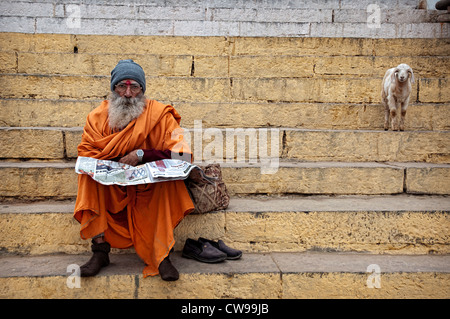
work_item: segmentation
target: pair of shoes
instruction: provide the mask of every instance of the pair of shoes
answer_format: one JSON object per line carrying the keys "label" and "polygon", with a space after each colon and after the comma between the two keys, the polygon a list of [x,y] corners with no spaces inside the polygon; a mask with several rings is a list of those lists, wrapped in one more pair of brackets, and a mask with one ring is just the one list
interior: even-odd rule
{"label": "pair of shoes", "polygon": [[226,246],[226,245],[222,240],[218,240],[218,242],[216,242],[200,237],[198,240],[199,242],[204,243],[208,242],[214,247],[219,250],[223,252],[227,255],[226,259],[231,260],[235,260],[241,258],[242,254],[242,251]]}
{"label": "pair of shoes", "polygon": [[175,281],[179,279],[179,273],[177,269],[173,266],[169,258],[169,256],[167,256],[160,264],[158,268],[161,278],[166,281]]}
{"label": "pair of shoes", "polygon": [[182,254],[183,257],[188,258],[195,259],[202,262],[209,263],[214,263],[221,262],[227,259],[237,259],[242,256],[242,252],[228,247],[220,240],[216,242],[200,237],[198,241],[188,238],[185,243]]}
{"label": "pair of shoes", "polygon": [[102,243],[96,243],[93,239],[91,249],[93,254],[89,261],[80,267],[80,277],[86,277],[95,276],[102,268],[108,266],[110,263],[109,256],[110,248],[110,244],[106,242]]}
{"label": "pair of shoes", "polygon": [[182,253],[182,256],[186,258],[196,259],[197,260],[206,263],[216,263],[224,261],[226,259],[227,255],[223,252],[219,250],[214,247],[208,242],[204,243],[188,238],[185,243]]}

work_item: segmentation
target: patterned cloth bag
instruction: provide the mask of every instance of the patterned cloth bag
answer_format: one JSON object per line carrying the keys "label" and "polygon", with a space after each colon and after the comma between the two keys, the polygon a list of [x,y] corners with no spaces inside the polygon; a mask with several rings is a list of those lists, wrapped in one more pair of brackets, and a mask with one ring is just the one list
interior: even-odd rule
{"label": "patterned cloth bag", "polygon": [[225,184],[222,179],[222,174],[220,164],[210,164],[206,166],[199,166],[201,169],[193,169],[188,179],[185,180],[186,185],[195,206],[194,214],[201,214],[213,211],[226,209],[228,207],[230,198]]}

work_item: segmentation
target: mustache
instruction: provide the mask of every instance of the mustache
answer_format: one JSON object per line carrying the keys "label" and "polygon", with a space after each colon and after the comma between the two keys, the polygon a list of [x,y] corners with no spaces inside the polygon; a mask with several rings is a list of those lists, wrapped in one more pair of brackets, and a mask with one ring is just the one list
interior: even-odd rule
{"label": "mustache", "polygon": [[119,105],[127,107],[130,107],[135,105],[142,100],[143,96],[143,93],[141,93],[137,96],[133,98],[134,97],[124,97],[126,96],[121,97],[120,95],[115,92],[112,92],[112,95],[111,100],[118,104]]}

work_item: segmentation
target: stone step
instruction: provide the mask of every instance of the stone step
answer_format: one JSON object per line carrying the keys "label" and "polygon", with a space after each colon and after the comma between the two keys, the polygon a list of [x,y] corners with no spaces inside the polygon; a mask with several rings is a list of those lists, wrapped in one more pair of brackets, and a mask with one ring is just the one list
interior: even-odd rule
{"label": "stone step", "polygon": [[[184,258],[177,252],[171,254],[172,263],[180,270],[180,279],[175,282],[163,282],[159,276],[143,278],[142,271],[144,264],[136,255],[111,255],[111,265],[103,269],[96,277],[80,278],[75,275],[76,267],[86,262],[90,256],[76,255],[57,255],[26,257],[0,256],[0,297],[4,299],[9,298],[62,298],[85,299],[109,298],[119,299],[160,298],[207,299],[236,298],[267,299],[312,298],[447,298],[450,287],[450,256],[398,256],[351,253],[321,253],[315,252],[289,253],[245,254],[240,260],[223,262],[218,264],[207,264]],[[175,317],[182,312],[182,307],[166,311],[173,311]],[[213,314],[225,313],[228,308],[221,309]],[[269,307],[269,313],[275,313],[274,309]]]}
{"label": "stone step", "polygon": [[[450,194],[450,164],[412,163],[385,163],[363,162],[358,163],[340,162],[291,162],[279,161],[275,158],[257,163],[221,163],[223,178],[231,195],[266,194],[288,194],[349,195],[354,194],[367,195],[396,194],[405,192],[415,194],[438,194],[443,195]],[[7,199],[21,198],[26,199],[38,199],[47,198],[60,199],[75,198],[77,190],[77,177],[74,171],[75,162],[15,162],[0,162],[0,172],[3,179],[0,189],[0,198]]]}
{"label": "stone step", "polygon": [[14,73],[52,75],[109,76],[111,71],[119,60],[131,58],[138,63],[152,76],[232,77],[232,78],[249,77],[266,78],[289,77],[347,76],[376,76],[383,77],[387,69],[405,63],[412,66],[416,75],[424,78],[441,77],[448,77],[447,71],[450,67],[448,56],[419,56],[415,55],[398,57],[392,56],[356,56],[350,55],[340,56],[326,55],[318,52],[314,55],[287,55],[267,56],[261,53],[255,55],[225,56],[218,54],[210,56],[198,56],[182,52],[178,55],[123,54],[85,53],[77,53],[1,52],[0,56],[6,63],[0,66],[0,73]]}
{"label": "stone step", "polygon": [[[227,158],[235,159],[239,157],[243,161],[247,161],[251,158],[259,158],[267,155],[284,159],[293,159],[303,161],[327,161],[360,162],[381,161],[406,162],[410,161],[440,163],[450,163],[450,131],[407,131],[403,132],[354,130],[312,130],[285,128],[259,128],[233,129],[203,128],[201,123],[196,122],[193,129],[185,129],[185,137],[188,142],[196,160],[208,161],[218,159],[223,161]],[[55,159],[74,158],[78,156],[77,147],[81,140],[83,128],[18,127],[20,128],[0,127],[0,158],[9,159],[28,159],[32,158],[41,159]],[[258,144],[262,137],[266,139],[265,148]]]}
{"label": "stone step", "polygon": [[[236,1],[198,1],[194,3],[186,1],[173,1],[169,2],[157,1],[151,1],[151,15],[148,14],[147,1],[137,1],[131,5],[126,1],[115,1],[111,3],[104,1],[89,2],[76,6],[83,11],[83,19],[103,19],[146,20],[150,19],[157,20],[182,20],[187,21],[192,20],[266,22],[349,22],[367,22],[367,8],[370,3],[369,1],[362,1],[355,3],[348,1],[331,0],[319,2],[301,1],[266,1],[246,2],[234,0]],[[377,2],[378,8],[383,10],[382,22],[390,22],[397,15],[402,15],[402,22],[429,22],[435,11],[417,10],[418,4],[416,0],[396,2],[382,1]],[[10,6],[3,11],[2,16],[22,16],[25,10],[33,9],[36,17],[63,17],[69,14],[65,12],[71,5],[58,4],[54,5],[47,3],[36,4],[11,1]],[[339,19],[338,13],[346,14],[347,19]],[[334,19],[331,17],[334,12]]]}
{"label": "stone step", "polygon": [[450,163],[450,135],[446,131],[424,132],[361,131],[325,130],[313,130],[285,129],[283,133],[283,158],[295,159],[303,161],[382,161],[407,162],[412,161],[421,162]]}
{"label": "stone step", "polygon": [[[194,103],[180,101],[173,103],[169,100],[163,103],[171,104],[175,107],[182,117],[181,126],[187,128],[194,128],[194,122],[201,120],[202,128],[219,127],[237,128],[282,127],[317,129],[341,129],[350,130],[357,129],[384,130],[384,108],[381,104],[317,103],[289,103],[275,102],[271,103],[243,102],[214,103],[210,102]],[[102,100],[81,101],[67,100],[35,99],[0,99],[0,107],[5,111],[0,114],[0,124],[5,127],[83,127],[89,112],[100,104]],[[406,125],[406,130],[450,130],[450,104],[421,104],[413,103],[408,106]]]}
{"label": "stone step", "polygon": [[[249,37],[193,37],[141,36],[133,35],[125,37],[116,35],[84,35],[71,33],[67,34],[45,34],[13,33],[1,32],[0,37],[0,52],[59,53],[90,53],[140,55],[175,55],[208,56],[303,56],[307,55],[314,56],[318,55],[325,56],[387,56],[404,57],[427,56],[447,56],[450,49],[450,43],[449,39],[425,38],[410,39],[406,38],[388,39],[358,38],[329,38],[311,37],[293,38]],[[14,70],[17,65],[17,61],[11,57],[4,62]]]}
{"label": "stone step", "polygon": [[85,35],[116,35],[133,36],[137,35],[183,37],[191,36],[204,37],[298,37],[371,38],[384,39],[409,38],[413,39],[420,38],[448,38],[450,33],[448,24],[432,22],[404,23],[379,23],[372,20],[364,22],[353,22],[349,23],[341,22],[277,22],[191,21],[165,20],[129,20],[129,28],[122,28],[118,20],[108,19],[80,19],[80,25],[85,27],[76,29],[67,26],[68,18],[3,17],[0,31],[5,32],[37,33],[44,34],[48,33],[69,34],[74,32]]}
{"label": "stone step", "polygon": [[[380,88],[382,77],[350,77],[278,78],[244,78],[210,77],[203,78],[189,77],[159,77],[147,76],[147,89],[153,99],[166,101],[203,102],[271,102],[346,103],[377,103],[380,99]],[[37,99],[67,99],[80,100],[105,99],[109,93],[110,78],[105,76],[34,75],[21,74],[1,74],[0,79],[4,84],[0,88],[0,95],[4,98]],[[450,95],[448,88],[448,78],[419,78],[413,86],[411,93],[413,103],[450,103]]]}
{"label": "stone step", "polygon": [[[277,251],[292,252],[313,251],[368,252],[378,254],[450,254],[450,239],[448,235],[448,227],[450,220],[450,197],[442,196],[394,195],[396,196],[322,196],[258,197],[232,198],[228,209],[208,214],[192,214],[183,219],[175,230],[175,251],[181,251],[186,239],[203,237],[215,240],[222,239],[232,247],[248,252],[264,252]],[[44,201],[29,203],[9,203],[5,202],[0,205],[0,225],[3,235],[0,239],[0,251],[5,254],[38,255],[53,253],[63,253],[78,254],[89,251],[90,242],[79,238],[80,225],[72,216],[74,211],[75,201]],[[130,250],[115,250],[122,253]]]}
{"label": "stone step", "polygon": [[[150,5],[155,14],[150,18],[157,19],[172,19],[176,18],[180,20],[186,19],[191,20],[197,20],[205,17],[204,9],[221,11],[221,9],[228,11],[231,9],[248,10],[252,9],[264,13],[267,9],[271,17],[278,19],[285,19],[287,18],[277,17],[272,11],[282,10],[287,13],[291,10],[332,9],[338,11],[361,9],[365,9],[370,2],[366,0],[355,3],[349,0],[338,0],[316,1],[298,0],[294,1],[280,0],[247,2],[238,0],[218,1],[205,0],[193,2],[185,0],[168,1],[158,0],[139,0],[130,5],[129,1],[121,0],[117,0],[112,3],[109,1],[88,1],[84,4],[80,5],[85,11],[86,18],[96,18],[147,19],[149,18],[146,14],[146,6]],[[41,0],[39,5],[32,3],[23,3],[16,1],[12,1],[11,7],[5,8],[3,16],[19,16],[23,14],[24,9],[32,8],[36,10],[35,15],[39,17],[64,16],[64,8],[71,6],[61,4],[53,5]],[[394,1],[382,0],[377,2],[380,8],[392,10],[397,9],[410,10],[417,9],[418,5],[417,0],[410,0]],[[250,17],[239,17],[246,20]],[[124,10],[124,6],[128,6],[128,10]],[[220,20],[220,15],[214,17]]]}
{"label": "stone step", "polygon": [[[1,32],[88,34],[142,35],[175,36],[195,36],[286,37],[333,37],[420,38],[447,37],[449,29],[436,23],[436,14],[431,14],[424,10],[416,10],[417,0],[406,3],[379,2],[362,1],[356,6],[351,2],[342,3],[338,1],[317,2],[313,4],[303,2],[295,3],[283,1],[282,5],[274,5],[269,1],[264,1],[265,7],[258,1],[249,6],[235,1],[226,4],[207,1],[198,1],[194,3],[151,3],[150,10],[147,3],[99,3],[73,4],[29,3],[13,1],[8,9],[2,15]],[[130,27],[125,28],[118,21],[125,23]],[[34,12],[33,16],[28,15],[23,12]],[[325,29],[334,31],[325,34]]]}

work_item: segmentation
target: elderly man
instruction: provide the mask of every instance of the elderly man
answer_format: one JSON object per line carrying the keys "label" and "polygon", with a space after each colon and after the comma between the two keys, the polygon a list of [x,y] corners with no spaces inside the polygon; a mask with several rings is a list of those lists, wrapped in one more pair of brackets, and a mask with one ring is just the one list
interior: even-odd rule
{"label": "elderly man", "polygon": [[[78,193],[75,208],[74,217],[81,225],[80,235],[84,239],[92,238],[92,247],[93,255],[87,263],[81,267],[81,276],[94,276],[104,267],[109,264],[110,247],[121,248],[134,247],[136,252],[145,263],[144,277],[160,274],[163,280],[177,280],[179,275],[177,269],[170,263],[169,253],[174,244],[173,230],[182,219],[193,210],[194,206],[183,181],[177,181],[131,186],[101,185],[87,175],[78,175]],[[146,84],[144,70],[132,60],[121,60],[111,72],[111,93],[109,99],[104,101],[88,115],[81,142],[78,147],[78,155],[100,159],[114,160],[134,166],[140,163],[171,157],[172,152],[191,156],[191,151],[180,133],[180,116],[172,106],[162,104],[154,100],[147,99],[144,95]]]}

